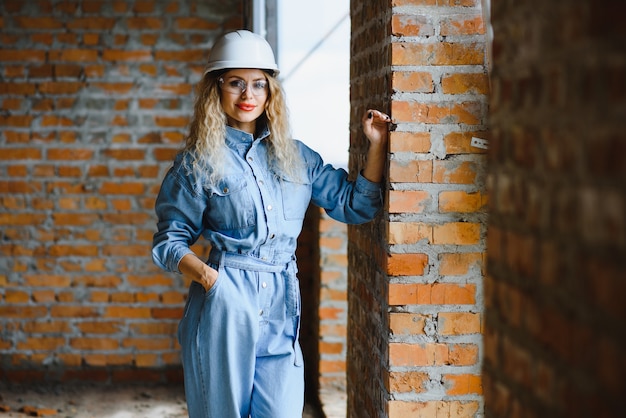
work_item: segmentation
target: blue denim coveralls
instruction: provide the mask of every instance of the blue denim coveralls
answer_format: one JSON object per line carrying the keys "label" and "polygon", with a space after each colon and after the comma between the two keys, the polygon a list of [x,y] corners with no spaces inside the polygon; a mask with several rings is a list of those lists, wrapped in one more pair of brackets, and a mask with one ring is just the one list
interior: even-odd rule
{"label": "blue denim coveralls", "polygon": [[185,170],[181,163],[188,155],[180,153],[164,179],[155,207],[158,218],[158,231],[154,236],[152,255],[155,263],[166,271],[179,272],[178,265],[183,256],[191,252],[190,247],[202,234],[213,246],[207,263],[220,272],[215,284],[207,293],[197,281],[192,283],[177,334],[181,345],[186,397],[190,418],[282,418],[301,417],[304,400],[304,380],[302,354],[298,340],[300,313],[300,295],[295,258],[296,243],[308,205],[312,201],[335,219],[347,223],[363,223],[371,220],[382,206],[381,187],[359,175],[354,182],[347,181],[347,172],[324,164],[320,156],[302,143],[297,142],[304,163],[302,177],[295,180],[276,173],[269,168],[266,138],[270,134],[267,130],[257,138],[248,133],[227,127],[224,177],[216,184],[204,185]]}

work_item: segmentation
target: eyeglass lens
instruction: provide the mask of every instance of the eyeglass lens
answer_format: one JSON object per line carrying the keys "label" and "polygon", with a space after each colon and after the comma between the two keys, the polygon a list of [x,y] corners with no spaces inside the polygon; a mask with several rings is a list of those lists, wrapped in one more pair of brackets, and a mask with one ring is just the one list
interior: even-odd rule
{"label": "eyeglass lens", "polygon": [[256,80],[248,84],[244,80],[238,79],[231,79],[227,81],[222,78],[219,79],[220,84],[224,90],[228,92],[233,94],[237,94],[241,95],[249,88],[253,95],[257,96],[261,96],[267,93],[268,84],[266,80]]}

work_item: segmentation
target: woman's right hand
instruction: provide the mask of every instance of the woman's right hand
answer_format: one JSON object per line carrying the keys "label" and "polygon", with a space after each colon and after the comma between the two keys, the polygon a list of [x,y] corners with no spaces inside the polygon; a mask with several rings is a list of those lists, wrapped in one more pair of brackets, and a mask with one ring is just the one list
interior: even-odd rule
{"label": "woman's right hand", "polygon": [[206,293],[215,285],[218,277],[218,271],[205,264],[206,268],[206,272],[202,276],[202,281],[197,280],[203,287]]}
{"label": "woman's right hand", "polygon": [[186,276],[202,285],[205,291],[209,291],[216,283],[218,275],[218,271],[212,268],[198,258],[195,254],[189,253],[184,256],[179,263],[178,267],[181,273]]}

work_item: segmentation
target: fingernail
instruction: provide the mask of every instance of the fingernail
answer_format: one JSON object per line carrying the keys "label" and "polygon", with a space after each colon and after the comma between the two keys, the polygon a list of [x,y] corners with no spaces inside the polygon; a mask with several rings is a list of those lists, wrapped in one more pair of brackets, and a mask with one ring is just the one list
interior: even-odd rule
{"label": "fingernail", "polygon": [[371,119],[373,116],[373,112],[369,112],[368,115],[368,119]]}

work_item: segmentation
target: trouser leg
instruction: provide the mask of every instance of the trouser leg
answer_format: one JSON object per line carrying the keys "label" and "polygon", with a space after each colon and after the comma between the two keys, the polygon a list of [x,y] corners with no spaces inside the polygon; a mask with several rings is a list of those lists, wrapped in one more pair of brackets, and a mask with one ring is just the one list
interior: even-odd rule
{"label": "trouser leg", "polygon": [[260,323],[256,354],[256,361],[251,413],[251,418],[288,418],[301,417],[304,404],[304,370],[301,350],[297,340],[299,324],[299,292],[291,292],[293,285],[298,286],[294,276],[290,287],[282,274],[262,274],[260,275],[259,302],[264,313]]}
{"label": "trouser leg", "polygon": [[220,275],[216,284],[207,294],[200,285],[193,284],[190,293],[191,303],[185,318],[181,322],[181,330],[180,334],[185,381],[185,390],[190,418],[233,418],[248,417],[250,410],[250,398],[254,379],[255,353],[254,349],[258,333],[258,316],[253,304],[247,302],[255,300],[255,295],[250,293],[249,286],[240,286],[241,278],[229,278],[220,267]]}
{"label": "trouser leg", "polygon": [[289,338],[283,340],[283,346],[287,348],[283,354],[261,356],[257,357],[251,411],[251,418],[293,418],[302,416],[304,404],[304,368],[301,361],[295,360],[302,357],[301,349],[297,342],[293,347],[293,341]]}
{"label": "trouser leg", "polygon": [[188,409],[190,418],[235,418],[239,417],[266,418],[292,418],[301,416],[304,402],[304,370],[302,364],[302,354],[297,340],[299,321],[299,293],[293,294],[293,282],[286,295],[284,275],[277,273],[260,273],[220,267],[217,284],[206,294],[199,284],[192,284],[189,299],[179,329],[179,339],[181,344]]}

